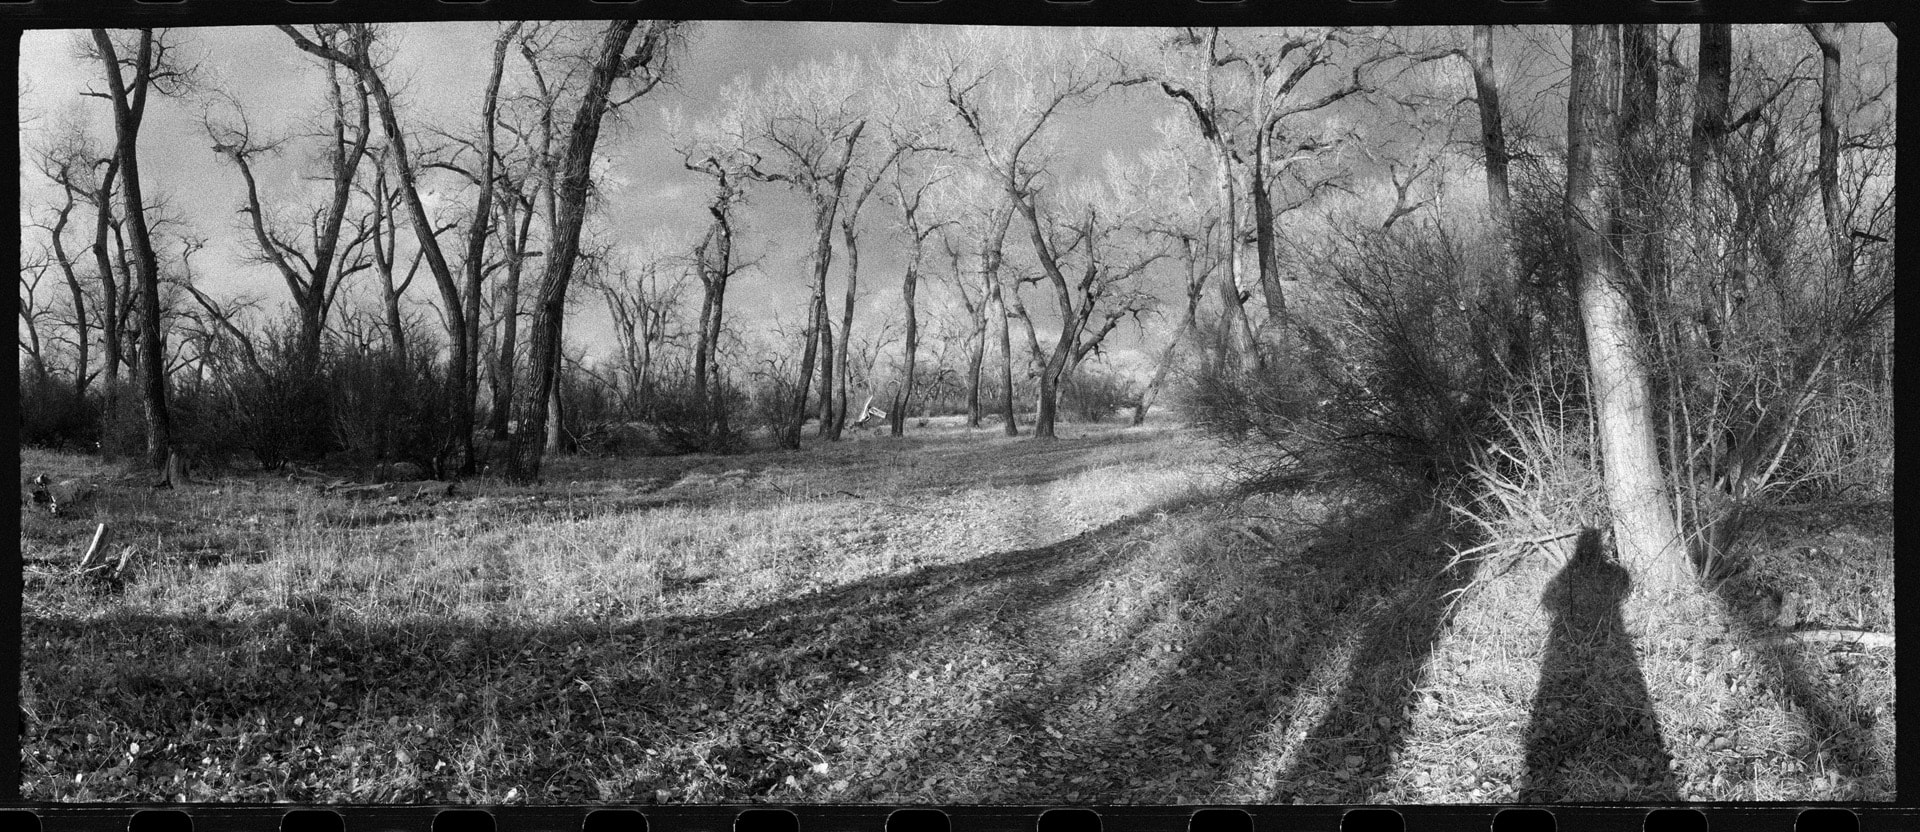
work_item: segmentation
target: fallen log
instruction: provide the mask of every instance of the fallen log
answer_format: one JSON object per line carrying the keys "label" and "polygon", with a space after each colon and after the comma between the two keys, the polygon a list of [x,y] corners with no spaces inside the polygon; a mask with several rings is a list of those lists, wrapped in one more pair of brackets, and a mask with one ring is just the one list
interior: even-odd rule
{"label": "fallen log", "polygon": [[1895,646],[1895,634],[1855,630],[1829,629],[1819,630],[1798,631],[1767,639],[1769,643],[1780,644],[1790,641],[1805,643],[1834,643],[1851,644],[1867,648],[1890,648]]}

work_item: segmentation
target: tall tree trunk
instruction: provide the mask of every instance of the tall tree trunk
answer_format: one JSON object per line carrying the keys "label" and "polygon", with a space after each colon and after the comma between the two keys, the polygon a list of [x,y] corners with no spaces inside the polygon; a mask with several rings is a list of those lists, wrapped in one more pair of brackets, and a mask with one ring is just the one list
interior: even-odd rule
{"label": "tall tree trunk", "polygon": [[904,341],[903,352],[904,376],[896,395],[891,404],[891,417],[890,434],[896,437],[903,436],[905,421],[914,390],[918,343],[918,328],[916,300],[918,278],[917,257],[907,265],[903,279],[902,292],[904,319]]}
{"label": "tall tree trunk", "polygon": [[154,54],[152,29],[141,29],[132,88],[121,74],[119,56],[105,29],[92,29],[92,36],[106,72],[114,120],[124,219],[131,245],[133,276],[138,286],[139,378],[145,422],[145,460],[149,468],[162,475],[163,483],[172,484],[167,467],[172,439],[165,375],[165,343],[161,327],[158,265],[145,214],[138,155],[138,138]]}
{"label": "tall tree trunk", "polygon": [[981,395],[981,384],[985,359],[985,351],[988,329],[988,306],[983,299],[978,317],[977,328],[971,343],[967,375],[967,389],[968,427],[977,429],[982,426],[984,411]]}
{"label": "tall tree trunk", "polygon": [[1846,23],[1806,23],[1806,28],[1818,46],[1822,57],[1821,93],[1819,108],[1819,144],[1817,164],[1817,179],[1837,278],[1843,292],[1851,287],[1854,268],[1852,238],[1846,225],[1846,208],[1839,184],[1839,159],[1841,122],[1845,119],[1840,110],[1840,99],[1844,90],[1842,38]]}
{"label": "tall tree trunk", "polygon": [[1708,23],[1699,25],[1698,68],[1688,157],[1690,222],[1697,263],[1695,292],[1701,307],[1695,338],[1714,356],[1722,350],[1731,321],[1731,293],[1743,270],[1728,258],[1727,238],[1718,207],[1724,203],[1721,183],[1729,125],[1732,54],[1731,23]]}
{"label": "tall tree trunk", "polygon": [[[545,422],[544,450],[546,454],[562,454],[571,450],[565,425],[566,414],[563,407],[562,385],[564,377],[562,362],[565,356],[557,349],[553,352],[553,364],[549,371],[552,381],[547,387],[548,392],[546,405],[547,415]],[[556,329],[564,329],[564,317],[556,322]]]}
{"label": "tall tree trunk", "polygon": [[835,353],[835,336],[831,313],[823,294],[819,300],[817,312],[821,323],[819,330],[820,346],[820,386],[816,418],[817,435],[826,438],[833,434],[834,415],[832,394],[836,378]]}
{"label": "tall tree trunk", "polygon": [[1269,131],[1262,129],[1256,135],[1249,185],[1253,206],[1259,283],[1267,309],[1268,315],[1261,328],[1268,339],[1278,337],[1278,328],[1284,324],[1287,311],[1283,288],[1280,282],[1273,210],[1266,180],[1267,155],[1270,151]]}
{"label": "tall tree trunk", "polygon": [[1473,26],[1470,60],[1481,127],[1481,139],[1490,214],[1496,227],[1506,233],[1511,229],[1511,201],[1509,179],[1510,158],[1505,138],[1499,88],[1494,66],[1491,25],[1482,24]]}
{"label": "tall tree trunk", "polygon": [[[530,340],[532,377],[527,389],[519,393],[524,422],[513,438],[509,477],[518,483],[538,480],[550,414],[548,410],[557,395],[566,294],[579,253],[582,229],[585,220],[593,154],[615,79],[654,59],[673,23],[650,22],[641,47],[633,57],[624,56],[626,45],[640,22],[633,20],[611,21],[604,31],[583,94],[569,130],[556,189],[557,214],[545,265],[536,294]],[[560,414],[551,414],[557,424]]]}
{"label": "tall tree trunk", "polygon": [[836,367],[836,382],[833,395],[832,428],[828,435],[829,440],[840,440],[848,416],[849,354],[857,295],[859,255],[855,230],[857,214],[849,212],[841,221],[842,240],[847,262],[847,276],[841,316],[840,338],[834,360]]}
{"label": "tall tree trunk", "polygon": [[1679,537],[1657,448],[1648,375],[1624,267],[1610,231],[1617,225],[1620,196],[1619,103],[1622,77],[1621,34],[1618,24],[1573,26],[1571,88],[1569,100],[1567,221],[1574,240],[1577,265],[1576,288],[1588,352],[1589,384],[1600,438],[1604,479],[1618,553],[1650,587],[1664,589],[1678,588],[1688,576],[1687,558]]}
{"label": "tall tree trunk", "polygon": [[700,250],[699,265],[703,289],[702,309],[696,343],[695,396],[702,409],[702,429],[711,441],[718,442],[724,435],[724,391],[719,381],[718,346],[724,319],[724,302],[727,283],[731,270],[731,241],[730,208],[733,192],[724,170],[718,170],[720,190],[709,210],[715,219]]}
{"label": "tall tree trunk", "polygon": [[460,313],[465,320],[462,328],[468,341],[462,351],[463,359],[455,369],[461,379],[459,387],[465,391],[465,399],[457,406],[469,414],[464,426],[465,446],[459,463],[458,474],[466,476],[476,473],[479,461],[472,451],[473,413],[477,407],[482,349],[481,297],[486,244],[492,232],[496,181],[497,155],[496,146],[498,97],[508,46],[522,24],[513,21],[496,36],[488,83],[483,96],[481,164],[479,191],[468,236],[464,264],[464,305]]}
{"label": "tall tree trunk", "polygon": [[372,31],[363,25],[352,28],[347,36],[352,44],[346,52],[312,40],[290,25],[278,27],[302,50],[353,69],[374,97],[401,185],[401,194],[408,207],[415,238],[441,293],[452,356],[448,400],[451,407],[446,445],[437,456],[441,465],[449,454],[455,458],[455,467],[464,468],[472,455],[473,392],[463,388],[469,341],[459,287],[432,227],[432,220],[419,194],[418,173],[397,114],[393,98],[371,56]]}
{"label": "tall tree trunk", "polygon": [[[823,331],[830,327],[826,309],[826,280],[832,257],[832,234],[845,182],[846,172],[860,136],[866,125],[863,121],[856,124],[845,139],[842,154],[827,191],[815,194],[815,234],[813,290],[809,302],[809,320],[803,335],[802,362],[783,443],[788,449],[798,449],[808,409],[810,386],[822,339],[831,339],[831,333]],[[831,381],[831,361],[823,364],[823,398]]]}
{"label": "tall tree trunk", "polygon": [[[515,360],[518,348],[521,283],[532,222],[536,214],[532,198],[517,203],[518,227],[510,244],[504,284],[500,290],[500,330],[493,363],[495,380],[489,428],[495,441],[507,441],[510,437],[509,428],[513,420],[512,404],[514,400],[516,383]],[[510,214],[508,219],[513,220],[517,216]]]}
{"label": "tall tree trunk", "polygon": [[[103,340],[105,397],[104,412],[110,417],[116,412],[121,367],[125,359],[119,321],[123,314],[124,299],[113,266],[109,239],[112,222],[112,184],[118,176],[119,159],[116,155],[108,160],[92,199],[97,211],[92,249],[102,285],[101,302],[101,331]],[[103,449],[108,448],[112,442],[102,442]]]}
{"label": "tall tree trunk", "polygon": [[1653,24],[1626,24],[1622,26],[1622,53],[1623,67],[1620,122],[1622,152],[1622,196],[1620,226],[1626,244],[1622,252],[1632,258],[1628,263],[1644,287],[1663,296],[1663,266],[1658,230],[1662,226],[1656,214],[1659,202],[1660,155],[1658,125],[1660,81],[1657,26]]}
{"label": "tall tree trunk", "polygon": [[1189,287],[1187,293],[1187,302],[1181,320],[1156,363],[1154,373],[1136,401],[1132,422],[1136,426],[1142,425],[1163,383],[1175,361],[1180,344],[1196,326],[1198,309],[1207,279],[1206,274],[1197,269],[1193,261],[1193,239],[1183,239],[1182,243],[1188,253]]}
{"label": "tall tree trunk", "polygon": [[72,256],[64,246],[64,232],[75,204],[71,181],[63,165],[60,183],[63,187],[64,202],[58,212],[55,223],[49,231],[50,241],[58,267],[68,288],[74,313],[73,324],[76,353],[74,381],[74,393],[78,399],[83,400],[90,381],[90,329],[87,319],[87,299],[83,282],[75,271]]}

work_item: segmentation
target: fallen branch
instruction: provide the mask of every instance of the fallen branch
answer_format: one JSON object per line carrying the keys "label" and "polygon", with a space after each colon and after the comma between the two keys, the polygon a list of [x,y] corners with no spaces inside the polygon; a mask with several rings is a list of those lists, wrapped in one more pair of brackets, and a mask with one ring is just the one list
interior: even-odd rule
{"label": "fallen branch", "polygon": [[94,559],[100,552],[106,540],[108,528],[106,523],[99,523],[95,532],[79,563],[79,570],[85,572],[92,563]]}
{"label": "fallen branch", "polygon": [[1890,648],[1895,646],[1895,634],[1853,630],[1831,629],[1793,632],[1767,639],[1768,643],[1777,644],[1793,641],[1805,643],[1846,643],[1868,648],[1884,647]]}

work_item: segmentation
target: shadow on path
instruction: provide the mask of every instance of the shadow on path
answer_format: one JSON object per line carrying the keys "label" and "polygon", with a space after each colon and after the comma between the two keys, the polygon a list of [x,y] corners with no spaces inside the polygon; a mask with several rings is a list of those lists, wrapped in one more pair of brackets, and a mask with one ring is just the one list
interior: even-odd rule
{"label": "shadow on path", "polygon": [[1541,603],[1553,617],[1525,741],[1524,781],[1518,791],[1521,803],[1592,799],[1664,802],[1679,800],[1678,788],[1635,650],[1622,618],[1622,606],[1632,586],[1628,571],[1604,549],[1598,529],[1583,529],[1571,559],[1547,585]]}

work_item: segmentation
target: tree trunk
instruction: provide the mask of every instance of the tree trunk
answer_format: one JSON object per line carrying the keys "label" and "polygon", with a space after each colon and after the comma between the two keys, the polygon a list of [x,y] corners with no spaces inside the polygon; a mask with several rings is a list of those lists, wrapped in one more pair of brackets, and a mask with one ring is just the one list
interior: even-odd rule
{"label": "tree trunk", "polygon": [[74,194],[67,168],[63,165],[60,183],[63,189],[64,202],[49,235],[55,258],[68,288],[74,313],[73,324],[76,351],[74,391],[77,398],[83,400],[90,381],[90,328],[87,321],[86,306],[87,300],[84,285],[74,268],[72,257],[64,245],[64,232],[75,204]]}
{"label": "tree trunk", "polygon": [[[803,336],[802,362],[786,431],[782,444],[789,449],[798,449],[807,413],[811,381],[822,338],[831,339],[831,332],[822,332],[830,326],[826,310],[826,280],[832,257],[832,233],[844,186],[846,173],[859,138],[866,125],[863,120],[854,126],[845,140],[842,154],[827,192],[815,194],[815,234],[813,290],[809,303],[809,320]],[[823,398],[831,381],[831,361],[823,365]]]}
{"label": "tree trunk", "polygon": [[1491,25],[1482,24],[1473,26],[1470,60],[1481,127],[1481,143],[1485,161],[1486,182],[1490,214],[1496,227],[1507,233],[1511,228],[1511,201],[1509,181],[1509,153],[1506,145],[1498,82],[1494,70]]}
{"label": "tree trunk", "polygon": [[1657,291],[1663,284],[1664,264],[1659,243],[1658,194],[1657,188],[1660,160],[1658,125],[1659,101],[1659,56],[1655,24],[1626,24],[1622,26],[1622,55],[1623,65],[1620,126],[1623,155],[1621,167],[1622,199],[1620,221],[1625,245],[1622,251],[1633,259],[1628,262],[1644,288]]}
{"label": "tree trunk", "polygon": [[[1188,301],[1181,320],[1156,364],[1155,372],[1137,400],[1132,420],[1134,426],[1142,425],[1164,381],[1175,361],[1180,343],[1195,328],[1199,303],[1203,295],[1205,274],[1189,277]],[[1185,241],[1190,251],[1192,241]],[[1189,260],[1189,270],[1194,267]]]}
{"label": "tree trunk", "polygon": [[968,427],[976,429],[982,426],[984,414],[981,396],[981,382],[983,373],[988,322],[986,319],[988,307],[983,299],[978,318],[978,328],[971,343],[967,376],[967,385]]}
{"label": "tree trunk", "polygon": [[711,441],[718,442],[724,435],[724,391],[719,381],[718,346],[724,319],[724,303],[726,287],[731,270],[731,230],[729,214],[733,192],[722,170],[720,175],[720,192],[710,210],[714,217],[714,223],[701,253],[700,265],[704,293],[696,347],[695,396],[702,410],[702,429]]}
{"label": "tree trunk", "polygon": [[1014,400],[1013,365],[1008,308],[1004,300],[1002,287],[997,268],[989,276],[990,284],[986,306],[1001,353],[999,381],[1001,414],[1003,419],[1003,432],[1008,436],[1019,436]]}
{"label": "tree trunk", "polygon": [[121,74],[120,60],[105,28],[91,30],[106,71],[113,114],[123,202],[123,219],[131,242],[133,275],[139,290],[139,378],[145,422],[145,460],[149,468],[165,478],[165,466],[171,450],[171,422],[167,404],[164,339],[161,329],[158,265],[145,214],[138,155],[138,138],[153,59],[153,31],[141,29],[132,90]]}
{"label": "tree trunk", "polygon": [[[554,353],[554,364],[550,371],[553,381],[548,387],[546,430],[544,441],[546,454],[559,454],[569,452],[571,448],[565,426],[565,413],[563,407],[562,385],[564,378],[562,353],[556,349]],[[556,320],[556,330],[564,329],[564,319]],[[557,333],[554,340],[562,340]]]}
{"label": "tree trunk", "polygon": [[461,352],[464,358],[455,369],[461,380],[459,388],[465,391],[465,399],[456,406],[467,414],[463,431],[464,439],[458,474],[467,476],[477,472],[478,460],[472,448],[473,415],[478,399],[481,358],[481,299],[486,243],[492,231],[496,178],[497,101],[508,46],[522,24],[513,21],[496,36],[488,83],[483,96],[480,188],[468,237],[464,263],[465,293],[461,314],[467,343]]}
{"label": "tree trunk", "polygon": [[[639,21],[612,21],[606,27],[581,100],[569,130],[556,191],[556,219],[536,299],[530,339],[532,380],[520,396],[523,423],[513,439],[508,477],[520,483],[538,480],[546,437],[549,409],[557,394],[566,293],[579,252],[591,176],[592,159],[613,82],[636,66],[650,61],[672,23],[650,22],[643,46],[631,59],[622,54]],[[560,414],[551,414],[557,424]]]}
{"label": "tree trunk", "polygon": [[[119,320],[123,314],[124,300],[113,268],[109,239],[112,222],[112,184],[118,174],[119,161],[117,154],[108,160],[93,197],[96,213],[93,252],[102,285],[101,304],[101,333],[103,338],[104,412],[110,419],[117,409],[121,365],[125,360]],[[103,451],[113,444],[110,440],[102,442]],[[103,438],[111,425],[103,425]]]}
{"label": "tree trunk", "polygon": [[525,248],[528,241],[535,212],[532,200],[528,199],[519,204],[519,226],[510,249],[504,285],[501,289],[500,331],[494,359],[495,384],[493,394],[490,430],[496,442],[509,440],[516,383],[515,361],[518,345],[520,287],[525,261]]}
{"label": "tree trunk", "polygon": [[1819,146],[1817,164],[1817,177],[1836,274],[1843,291],[1851,287],[1854,263],[1852,238],[1846,225],[1846,209],[1840,187],[1838,170],[1841,122],[1844,118],[1840,111],[1840,98],[1844,90],[1842,38],[1846,23],[1812,23],[1805,26],[1818,46],[1822,57],[1821,93],[1819,107]]}
{"label": "tree trunk", "polygon": [[859,255],[855,231],[854,214],[850,214],[841,223],[842,239],[847,261],[847,279],[841,316],[840,339],[835,355],[836,375],[832,413],[833,425],[828,438],[836,442],[840,439],[847,419],[848,387],[850,380],[848,357],[857,296]]}
{"label": "tree trunk", "polygon": [[1574,240],[1577,265],[1576,288],[1588,353],[1589,383],[1600,440],[1605,484],[1618,552],[1648,586],[1659,589],[1678,588],[1688,576],[1686,556],[1679,538],[1657,449],[1647,367],[1641,349],[1624,266],[1609,231],[1616,226],[1620,196],[1619,103],[1622,76],[1621,35],[1618,25],[1577,25],[1573,27],[1571,90],[1569,99],[1567,220]]}
{"label": "tree trunk", "polygon": [[819,329],[820,347],[820,387],[817,405],[817,436],[838,440],[833,426],[835,422],[832,393],[836,377],[834,360],[835,354],[835,338],[832,317],[823,294],[819,299],[817,312],[821,325]]}
{"label": "tree trunk", "polygon": [[463,388],[469,339],[464,327],[460,291],[432,227],[432,221],[419,193],[416,169],[399,122],[393,98],[371,56],[372,32],[363,25],[354,27],[348,36],[354,45],[346,52],[312,41],[290,25],[279,26],[302,50],[353,69],[374,97],[400,181],[402,196],[408,206],[416,241],[441,292],[452,357],[448,401],[451,409],[446,444],[437,456],[457,455],[459,468],[472,456],[473,392]]}
{"label": "tree trunk", "polygon": [[892,405],[891,435],[898,437],[904,435],[904,424],[911,401],[915,383],[918,342],[918,328],[916,302],[918,276],[916,267],[910,264],[906,270],[902,286],[903,307],[905,319],[903,356],[904,376]]}
{"label": "tree trunk", "polygon": [[1284,322],[1287,310],[1283,289],[1279,279],[1278,256],[1274,235],[1274,217],[1266,181],[1266,163],[1270,145],[1268,131],[1260,130],[1256,136],[1249,186],[1253,204],[1259,282],[1269,314],[1261,326],[1266,338],[1278,338],[1278,329]]}

